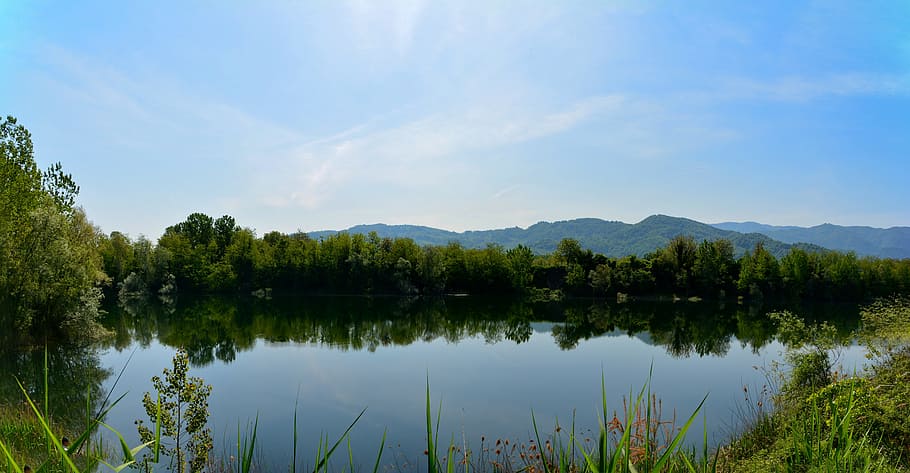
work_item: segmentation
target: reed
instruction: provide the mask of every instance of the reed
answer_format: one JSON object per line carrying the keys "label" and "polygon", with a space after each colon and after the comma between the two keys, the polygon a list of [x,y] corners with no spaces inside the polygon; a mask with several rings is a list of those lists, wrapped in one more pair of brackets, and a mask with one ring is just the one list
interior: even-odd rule
{"label": "reed", "polygon": [[[47,414],[47,405],[40,409],[22,384],[17,381],[35,423],[40,429],[37,433],[42,436],[45,444],[50,446],[46,455],[35,468],[28,468],[35,473],[66,472],[77,473],[96,470],[100,463],[116,473],[137,463],[135,456],[142,450],[159,441],[158,439],[133,447],[129,447],[123,437],[115,430],[106,425],[101,419],[117,404],[122,397],[113,402],[98,416],[86,419],[86,429],[77,436],[68,446],[64,446],[62,437],[57,435]],[[109,429],[118,437],[123,458],[116,464],[108,463],[101,448],[89,448],[88,441],[99,427]],[[15,455],[10,446],[0,438],[0,451],[3,455],[9,472],[22,473],[28,465]]]}
{"label": "reed", "polygon": [[437,450],[441,404],[437,411],[435,424],[432,416],[429,381],[426,389],[427,473],[441,473],[441,466],[445,465],[445,473],[453,473],[456,462],[454,454],[459,453],[466,473],[645,473],[671,472],[704,473],[717,471],[717,457],[710,454],[707,434],[705,434],[700,455],[695,449],[681,449],[685,437],[702,408],[707,396],[699,404],[683,425],[677,428],[674,420],[662,420],[661,403],[650,391],[650,378],[637,393],[631,392],[621,414],[614,412],[610,417],[607,402],[605,381],[602,374],[601,385],[601,413],[597,443],[592,446],[589,438],[580,439],[576,432],[576,421],[574,413],[568,430],[562,428],[557,420],[553,433],[542,437],[534,410],[530,412],[533,437],[528,444],[496,440],[492,447],[486,447],[482,436],[479,458],[475,460],[465,441],[463,449],[457,448],[453,437],[446,451],[445,459],[441,459]]}

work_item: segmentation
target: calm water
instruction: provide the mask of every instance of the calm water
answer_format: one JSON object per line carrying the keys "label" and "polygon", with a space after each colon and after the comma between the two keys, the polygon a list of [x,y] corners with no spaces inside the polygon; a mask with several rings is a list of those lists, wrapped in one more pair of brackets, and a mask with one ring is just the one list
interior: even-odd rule
{"label": "calm water", "polygon": [[[391,298],[298,297],[269,300],[217,298],[181,299],[177,305],[145,304],[110,308],[105,323],[116,336],[101,347],[51,349],[49,358],[54,409],[63,416],[85,411],[86,382],[95,399],[127,394],[107,419],[136,444],[134,420],[144,416],[140,397],[151,388],[150,378],[169,365],[177,346],[189,350],[193,374],[213,385],[210,421],[217,449],[232,453],[238,428],[259,417],[259,442],[265,462],[285,468],[290,462],[295,402],[298,408],[301,464],[312,464],[316,440],[323,433],[335,439],[365,406],[367,410],[351,436],[357,462],[371,467],[383,430],[388,429],[386,462],[425,462],[425,388],[428,377],[435,411],[442,401],[441,440],[479,446],[481,436],[526,441],[531,438],[531,410],[548,432],[557,422],[568,427],[574,414],[579,432],[595,426],[599,412],[601,372],[605,379],[609,406],[620,409],[631,388],[639,390],[653,368],[651,389],[662,401],[664,418],[675,416],[682,422],[708,393],[704,414],[714,442],[723,440],[744,401],[743,385],[754,391],[766,382],[761,369],[782,357],[766,312],[778,308],[682,302],[610,304],[583,300],[557,305],[532,305],[510,300],[455,298],[426,301]],[[38,393],[44,352],[3,354],[2,371],[15,373]],[[856,307],[815,307],[791,309],[814,319],[828,318],[843,332],[856,327]],[[862,368],[862,351],[851,347],[839,359],[847,370]],[[14,397],[16,387],[0,385],[0,396]]]}

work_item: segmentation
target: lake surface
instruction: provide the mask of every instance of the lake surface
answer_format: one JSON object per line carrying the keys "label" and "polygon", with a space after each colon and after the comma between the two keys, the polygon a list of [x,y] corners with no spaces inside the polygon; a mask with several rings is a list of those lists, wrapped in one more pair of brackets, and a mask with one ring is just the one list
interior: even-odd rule
{"label": "lake surface", "polygon": [[[143,393],[152,389],[150,378],[169,366],[178,346],[189,352],[192,376],[201,376],[212,386],[210,423],[219,455],[234,453],[238,427],[259,418],[258,438],[263,462],[282,469],[290,465],[294,411],[297,404],[300,465],[312,465],[318,438],[325,433],[334,440],[364,408],[368,408],[351,435],[356,463],[371,468],[384,430],[388,430],[384,462],[412,466],[425,460],[425,390],[429,378],[434,416],[441,400],[440,442],[468,443],[476,452],[484,435],[488,444],[498,438],[525,443],[532,438],[531,411],[547,433],[558,423],[568,428],[574,418],[580,437],[598,424],[603,374],[609,408],[622,410],[623,400],[651,379],[650,390],[662,401],[663,417],[683,423],[707,393],[703,411],[712,443],[725,440],[745,403],[744,385],[753,399],[767,381],[764,370],[782,358],[783,347],[774,340],[773,325],[765,314],[781,307],[693,302],[634,302],[618,304],[581,300],[558,304],[530,304],[510,299],[449,298],[430,300],[347,297],[277,297],[271,300],[209,297],[180,299],[176,304],[151,303],[109,307],[104,324],[116,334],[99,347],[52,347],[49,352],[51,404],[61,418],[84,412],[87,383],[95,400],[127,393],[107,419],[136,445],[134,421],[145,416],[141,403]],[[44,353],[3,353],[2,372],[17,374],[39,397]],[[828,320],[845,333],[859,323],[855,305],[790,308],[810,319]],[[839,361],[847,371],[862,369],[862,349],[853,347],[844,350]],[[0,397],[17,398],[15,385],[0,384]],[[701,438],[701,419],[690,438]]]}

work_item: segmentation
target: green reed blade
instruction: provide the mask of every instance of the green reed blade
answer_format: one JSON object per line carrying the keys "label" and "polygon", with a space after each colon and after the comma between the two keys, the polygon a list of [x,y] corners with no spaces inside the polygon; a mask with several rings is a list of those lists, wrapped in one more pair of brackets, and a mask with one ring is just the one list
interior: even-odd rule
{"label": "green reed blade", "polygon": [[253,456],[257,439],[258,425],[259,414],[257,412],[257,415],[253,425],[251,437],[244,439],[243,443],[242,452],[241,451],[242,456],[238,456],[238,461],[242,461],[241,466],[241,473],[249,473],[251,470]]}
{"label": "green reed blade", "polygon": [[686,433],[691,426],[707,399],[708,395],[706,394],[687,421],[681,428],[679,432],[675,436],[668,446],[666,450],[654,466],[655,470],[660,471],[660,469],[669,459],[672,453],[683,439]]}
{"label": "green reed blade", "polygon": [[582,448],[580,448],[581,453],[586,463],[588,469],[590,469],[592,473],[601,473],[600,466],[596,463],[594,458],[587,452]]}
{"label": "green reed blade", "polygon": [[12,467],[11,473],[22,473],[22,470],[18,464],[14,459],[10,451],[7,447],[5,443],[0,438],[0,450],[2,450],[5,458],[7,459],[7,464]]}
{"label": "green reed blade", "polygon": [[349,436],[348,435],[347,442],[347,446],[349,466],[349,472],[354,473],[355,468],[354,467],[353,451],[352,449],[351,440]]}
{"label": "green reed blade", "polygon": [[[49,420],[49,384],[48,375],[49,371],[48,364],[48,353],[47,344],[45,341],[44,350],[44,369],[43,376],[44,398],[44,418]],[[46,438],[46,445],[48,456],[51,452],[51,440]]]}
{"label": "green reed blade", "polygon": [[154,462],[158,464],[160,456],[161,432],[161,426],[162,408],[161,397],[160,392],[157,397],[156,412],[156,416],[155,435],[153,448],[154,458]]}
{"label": "green reed blade", "polygon": [[541,455],[544,473],[552,473],[550,466],[547,461],[546,457],[546,453],[543,449],[543,445],[541,442],[539,432],[534,413],[533,408],[531,411],[532,421],[532,425],[534,429],[535,436],[537,443],[537,449]]}
{"label": "green reed blade", "polygon": [[427,441],[428,473],[437,473],[436,457],[436,453],[433,439],[432,418],[430,394],[429,379],[427,375],[426,388],[426,419]]}
{"label": "green reed blade", "polygon": [[292,454],[291,473],[297,473],[297,459],[298,437],[298,411],[300,391],[300,387],[298,384],[297,396],[296,394],[295,402],[293,420],[293,437]]}
{"label": "green reed blade", "polygon": [[374,467],[372,473],[378,473],[385,443],[386,441],[387,429],[385,429],[382,436],[381,442]]}
{"label": "green reed blade", "polygon": [[109,468],[116,473],[118,473],[123,470],[132,465],[131,463],[129,464],[123,464],[116,466],[113,465],[109,463],[102,459],[99,459],[99,462],[103,464]]}
{"label": "green reed blade", "polygon": [[346,437],[366,411],[365,407],[336,441],[331,448],[328,448],[328,436],[326,436],[326,448],[324,451],[324,458],[318,463],[314,469],[314,473],[324,466],[327,468],[327,462],[336,449]]}
{"label": "green reed blade", "polygon": [[453,434],[447,454],[447,458],[446,471],[448,473],[454,473],[454,455],[455,449],[454,445],[455,439]]}
{"label": "green reed blade", "polygon": [[17,378],[17,382],[28,403],[37,417],[47,437],[58,450],[71,471],[75,472],[79,471],[66,451],[58,438],[53,433],[45,418],[30,397],[21,382]]}
{"label": "green reed blade", "polygon": [[644,385],[633,403],[632,389],[629,393],[630,404],[627,409],[626,418],[626,422],[623,433],[611,457],[608,471],[612,472],[616,470],[621,460],[621,454],[625,451],[626,457],[623,465],[625,471],[634,471],[631,461],[631,427],[634,417],[636,411],[640,405],[645,389]]}

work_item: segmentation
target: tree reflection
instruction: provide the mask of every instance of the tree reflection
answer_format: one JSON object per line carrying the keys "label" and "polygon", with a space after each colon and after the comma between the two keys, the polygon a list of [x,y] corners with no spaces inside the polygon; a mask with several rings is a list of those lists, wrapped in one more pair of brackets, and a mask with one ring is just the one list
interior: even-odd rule
{"label": "tree reflection", "polygon": [[24,402],[24,397],[17,382],[21,382],[29,396],[40,406],[43,402],[45,394],[45,352],[46,356],[48,397],[48,411],[51,419],[70,433],[81,432],[85,427],[87,401],[91,411],[90,416],[96,415],[105,395],[102,389],[102,383],[111,375],[110,371],[102,368],[97,352],[93,346],[67,345],[47,346],[46,352],[43,348],[20,349],[0,348],[0,371],[6,375],[0,378],[0,405]]}
{"label": "tree reflection", "polygon": [[[267,300],[233,297],[203,297],[179,300],[177,304],[166,307],[154,302],[136,303],[111,309],[106,324],[115,334],[110,345],[120,351],[134,342],[144,346],[156,339],[166,345],[184,348],[195,366],[207,365],[217,360],[230,364],[241,351],[251,350],[258,342],[311,344],[343,350],[373,350],[441,339],[453,344],[469,338],[479,338],[489,343],[526,343],[533,333],[532,322],[552,322],[552,337],[561,349],[572,350],[585,340],[610,334],[623,333],[664,348],[674,357],[726,355],[734,338],[756,351],[774,339],[774,326],[764,314],[771,309],[713,303],[672,302],[660,301],[613,304],[589,300],[534,304],[515,299],[457,298],[284,297]],[[844,319],[839,326],[848,327],[852,323]]]}

